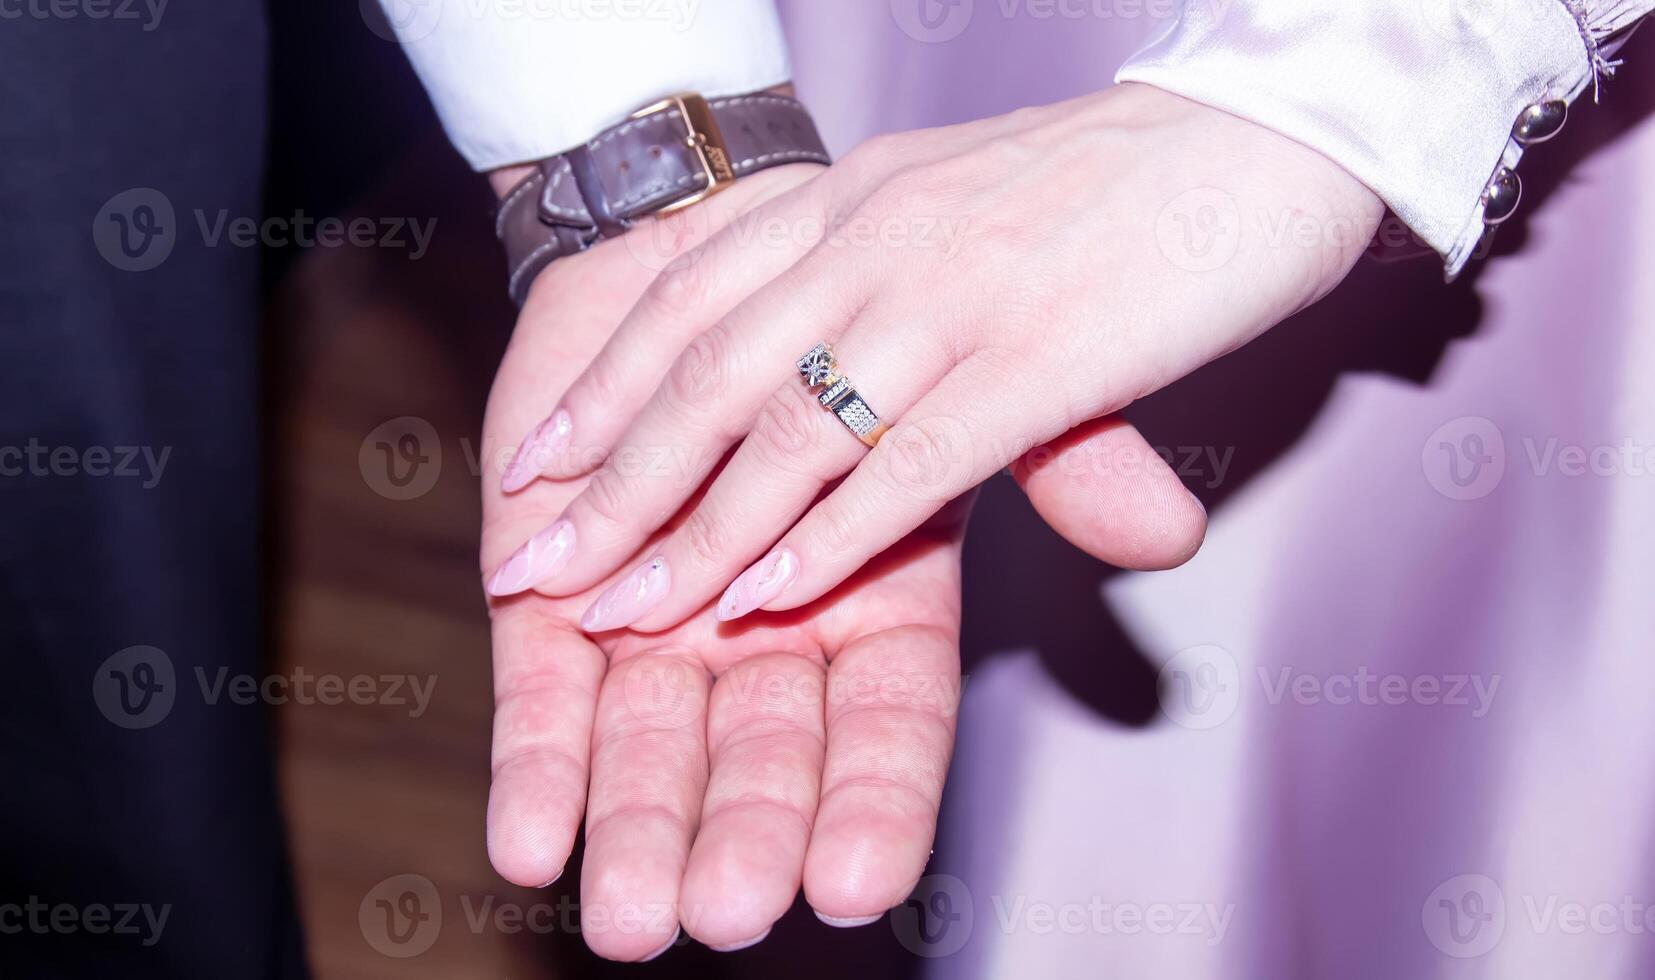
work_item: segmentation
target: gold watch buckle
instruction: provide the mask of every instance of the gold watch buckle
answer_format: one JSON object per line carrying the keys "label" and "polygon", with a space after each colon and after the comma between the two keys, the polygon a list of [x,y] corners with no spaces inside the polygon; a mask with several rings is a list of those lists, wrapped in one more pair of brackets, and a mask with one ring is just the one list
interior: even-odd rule
{"label": "gold watch buckle", "polygon": [[633,113],[631,119],[642,119],[659,113],[677,110],[685,127],[684,145],[695,152],[707,182],[705,187],[690,195],[659,208],[654,213],[658,215],[668,214],[694,205],[730,187],[736,180],[729,152],[707,100],[698,93],[679,93],[663,99]]}

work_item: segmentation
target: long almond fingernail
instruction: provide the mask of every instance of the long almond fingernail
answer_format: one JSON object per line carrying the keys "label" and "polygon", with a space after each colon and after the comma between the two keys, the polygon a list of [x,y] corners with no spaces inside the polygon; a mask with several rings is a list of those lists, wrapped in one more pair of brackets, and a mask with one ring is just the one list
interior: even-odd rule
{"label": "long almond fingernail", "polygon": [[532,588],[554,576],[566,566],[574,551],[577,536],[574,527],[568,520],[560,520],[535,535],[499,566],[487,584],[486,591],[492,596],[503,597],[517,594]]}
{"label": "long almond fingernail", "polygon": [[625,627],[640,619],[660,604],[670,590],[671,576],[666,560],[662,557],[656,557],[633,571],[601,595],[582,616],[581,627],[588,632],[601,632]]}
{"label": "long almond fingernail", "polygon": [[513,493],[527,486],[540,476],[552,470],[555,463],[567,447],[572,431],[572,420],[566,410],[558,409],[525,438],[502,477],[501,488],[504,493]]}
{"label": "long almond fingernail", "polygon": [[719,621],[730,621],[743,617],[778,597],[797,579],[800,569],[799,558],[789,549],[782,546],[747,570],[730,585],[718,604],[716,614]]}

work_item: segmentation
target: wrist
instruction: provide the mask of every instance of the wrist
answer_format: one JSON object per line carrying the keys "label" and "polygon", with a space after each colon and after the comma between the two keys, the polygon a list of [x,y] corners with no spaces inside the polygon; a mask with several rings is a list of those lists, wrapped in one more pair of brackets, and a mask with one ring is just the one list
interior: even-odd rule
{"label": "wrist", "polygon": [[[489,171],[485,174],[497,198],[502,200],[518,185],[534,172],[534,163],[521,163],[499,168]],[[794,97],[795,89],[790,81],[764,90],[766,94]]]}
{"label": "wrist", "polygon": [[511,190],[534,172],[534,164],[517,164],[490,171],[485,174],[497,198],[503,200]]}
{"label": "wrist", "polygon": [[1275,322],[1318,300],[1337,285],[1369,247],[1386,207],[1371,189],[1327,155],[1274,129],[1224,110],[1144,83],[1126,82],[1109,91],[1120,94],[1119,105],[1111,104],[1114,126],[1155,133],[1150,154],[1164,161],[1161,188],[1151,199],[1158,242],[1167,259],[1184,272],[1237,271],[1279,300],[1270,322]]}
{"label": "wrist", "polygon": [[707,200],[724,195],[763,171],[796,164],[826,165],[831,161],[807,110],[782,87],[709,99],[691,91],[671,96],[632,113],[627,119],[586,137],[585,142],[523,168],[504,168],[492,177],[496,193],[504,193],[494,222],[508,259],[507,291],[520,306],[539,272],[561,258],[582,252],[610,239],[636,240],[628,231],[650,219],[684,214],[700,223]]}

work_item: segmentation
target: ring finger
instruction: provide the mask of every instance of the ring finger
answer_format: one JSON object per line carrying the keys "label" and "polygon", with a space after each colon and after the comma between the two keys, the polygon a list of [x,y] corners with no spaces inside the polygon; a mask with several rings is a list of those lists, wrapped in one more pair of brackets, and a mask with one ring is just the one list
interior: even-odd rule
{"label": "ring finger", "polygon": [[[774,393],[749,434],[684,522],[653,551],[652,559],[671,571],[671,585],[657,592],[652,603],[632,608],[630,622],[606,622],[606,629],[627,626],[646,632],[668,628],[693,614],[763,553],[809,508],[827,485],[855,467],[870,451],[848,423],[824,407],[814,392],[835,390],[833,384],[811,390],[797,375]],[[948,357],[929,330],[892,331],[889,324],[915,321],[870,310],[833,348],[844,378],[871,413],[894,421],[948,372]],[[735,583],[717,611],[721,619],[733,619],[763,605],[784,591],[797,569],[782,555]],[[840,410],[851,403],[847,394]]]}

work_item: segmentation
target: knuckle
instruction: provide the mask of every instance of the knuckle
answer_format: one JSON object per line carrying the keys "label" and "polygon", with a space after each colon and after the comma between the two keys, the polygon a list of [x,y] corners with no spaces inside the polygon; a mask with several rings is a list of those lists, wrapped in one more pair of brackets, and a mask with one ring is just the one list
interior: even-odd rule
{"label": "knuckle", "polygon": [[889,166],[898,158],[905,140],[895,134],[886,133],[873,136],[854,147],[840,161],[839,166],[857,173],[866,174]]}
{"label": "knuckle", "polygon": [[591,517],[602,523],[613,526],[621,525],[627,516],[627,496],[624,488],[625,482],[613,469],[605,468],[591,479],[581,497],[586,509]]}
{"label": "knuckle", "polygon": [[809,534],[810,540],[809,549],[817,554],[844,555],[857,550],[859,538],[852,516],[842,503],[835,503],[831,499],[823,502],[817,507]]}
{"label": "knuckle", "polygon": [[[1046,289],[1054,282],[1063,282],[1061,273],[1030,269],[1029,257],[1037,244],[1016,220],[986,221],[966,226],[950,244],[948,263],[951,275],[972,277],[971,282],[1009,282],[1015,298],[1020,299],[1032,291]],[[991,305],[999,298],[999,293],[975,293]]]}
{"label": "knuckle", "polygon": [[[996,322],[1004,322],[1013,337],[1031,337],[1039,330],[1043,336],[1050,336],[1055,330],[1071,322],[1072,316],[1063,299],[1065,292],[1058,276],[1046,271],[1025,271],[1008,281],[1004,290],[991,300],[992,315]],[[1014,257],[1006,253],[1017,248],[1002,241],[985,241],[975,244],[965,258],[976,267],[1022,268],[1009,264]]]}
{"label": "knuckle", "polygon": [[929,165],[902,170],[890,178],[857,209],[857,215],[867,218],[882,219],[891,216],[941,214],[946,191]]}
{"label": "knuckle", "polygon": [[576,391],[572,393],[571,401],[578,403],[583,402],[601,411],[624,403],[627,391],[626,374],[619,369],[613,357],[601,354],[588,367]]}
{"label": "knuckle", "polygon": [[720,559],[726,552],[724,530],[720,522],[706,512],[706,508],[697,508],[685,521],[681,528],[681,536],[685,551],[690,561],[702,567],[716,567],[721,563]]}
{"label": "knuckle", "polygon": [[962,427],[950,419],[939,417],[919,420],[893,430],[871,455],[869,469],[872,476],[883,484],[886,489],[907,498],[928,501],[946,501],[966,488],[970,467],[968,438]]}
{"label": "knuckle", "polygon": [[817,443],[818,409],[813,399],[803,392],[788,388],[776,392],[766,403],[750,436],[762,463],[776,467],[797,468],[797,461],[808,453]]}
{"label": "knuckle", "polygon": [[694,249],[673,258],[646,290],[647,302],[654,311],[665,317],[677,317],[706,308],[715,290],[715,271],[712,263],[704,261],[699,249]]}
{"label": "knuckle", "polygon": [[667,375],[664,391],[682,408],[691,412],[705,412],[708,405],[719,401],[731,375],[729,357],[731,345],[724,328],[716,326],[694,338],[676,360]]}

